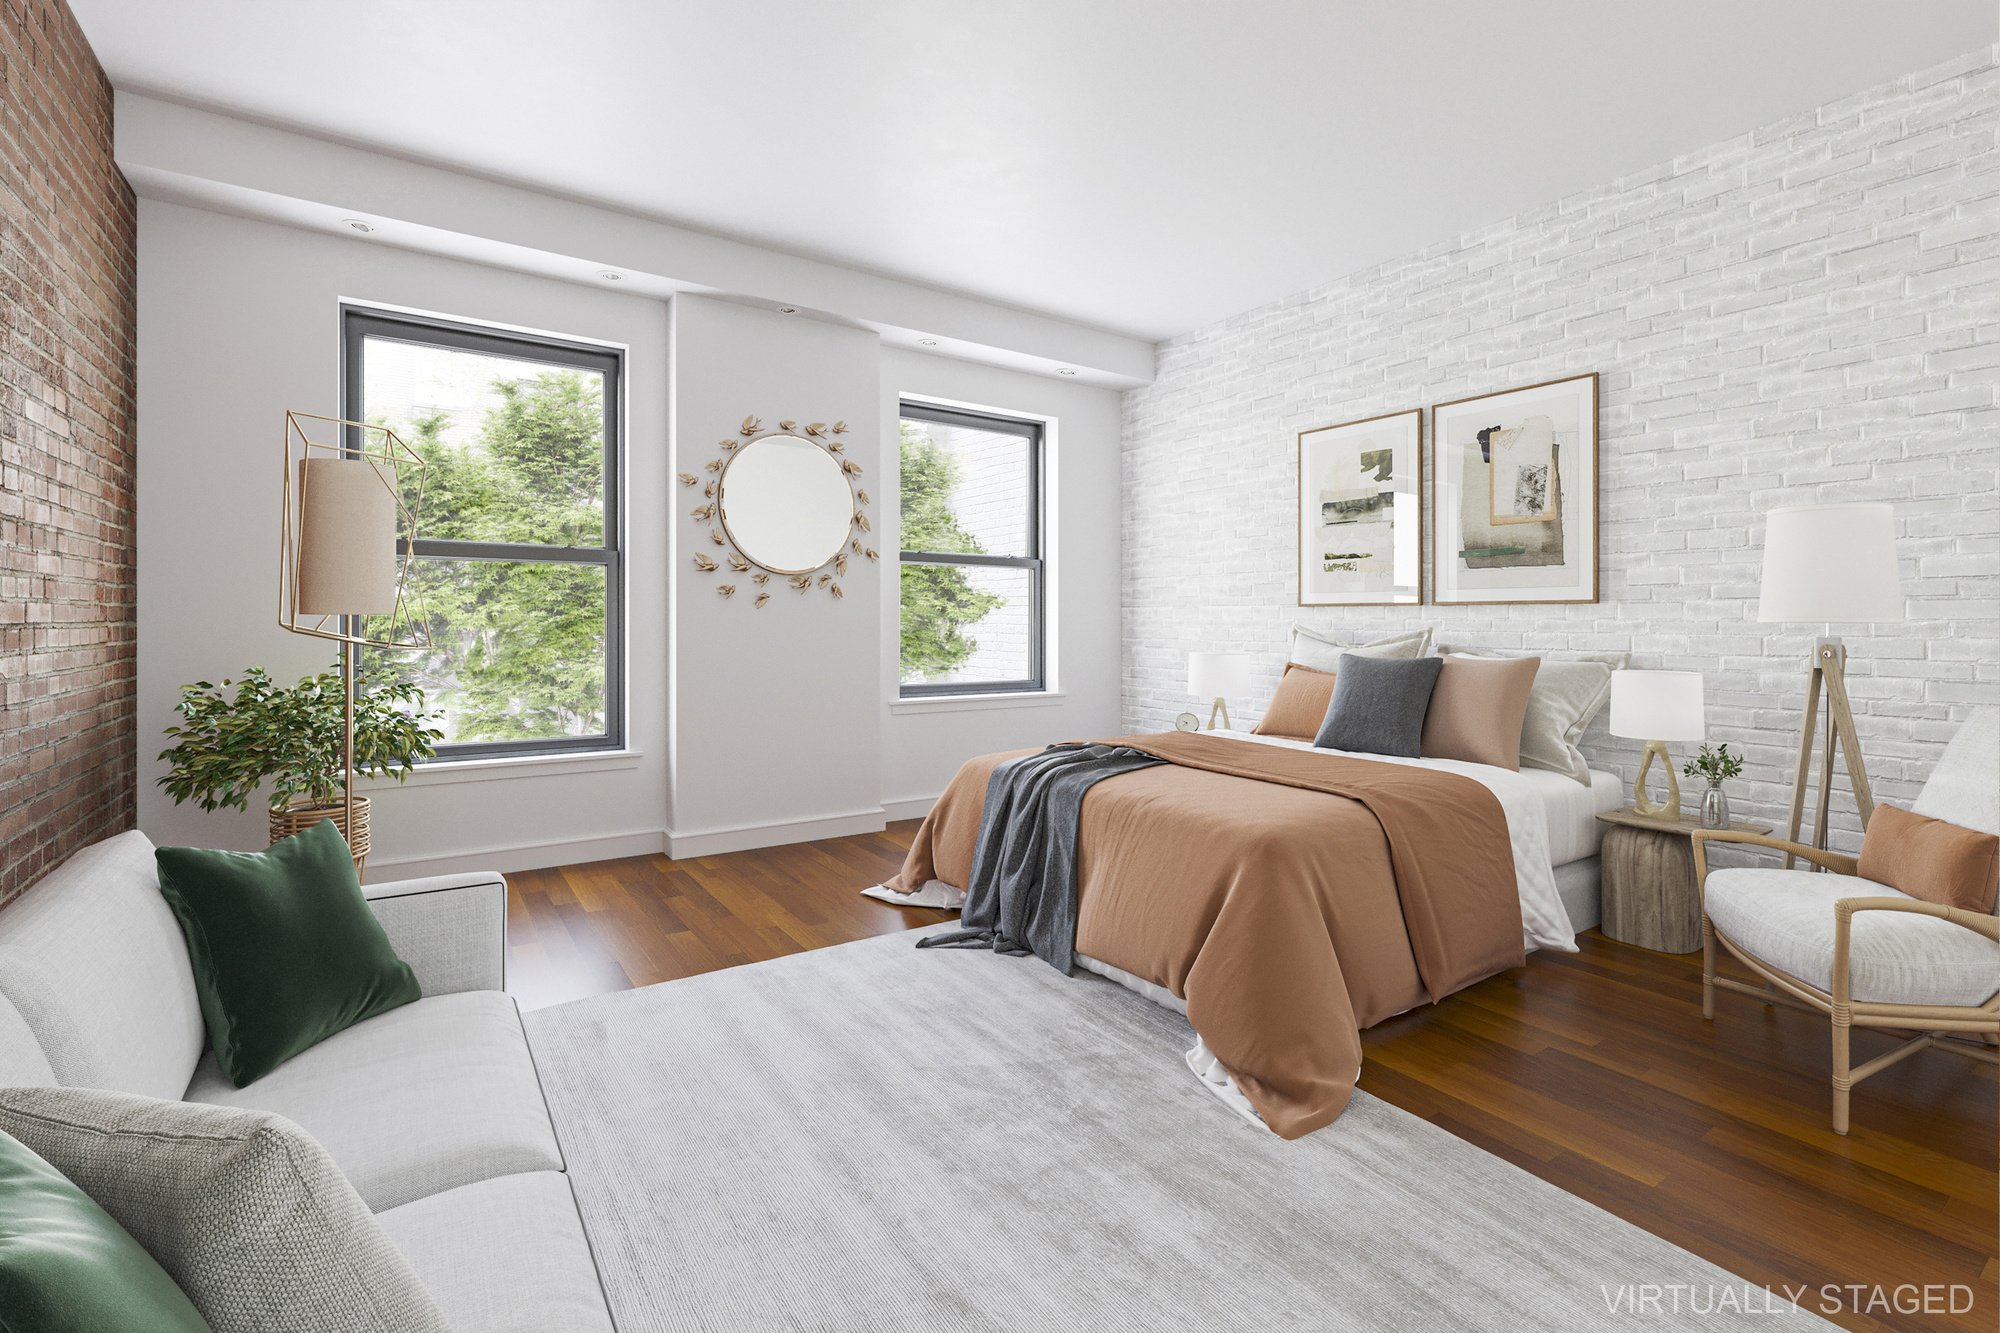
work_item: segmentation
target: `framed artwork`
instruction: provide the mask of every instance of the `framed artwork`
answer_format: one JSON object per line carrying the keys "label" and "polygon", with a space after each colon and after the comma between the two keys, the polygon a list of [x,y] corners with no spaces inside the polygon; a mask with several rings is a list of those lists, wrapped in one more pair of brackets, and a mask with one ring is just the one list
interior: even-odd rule
{"label": "framed artwork", "polygon": [[1418,604],[1421,600],[1421,408],[1299,433],[1298,604],[1302,606]]}
{"label": "framed artwork", "polygon": [[1597,374],[1590,374],[1438,405],[1431,408],[1434,461],[1432,480],[1432,599],[1436,604],[1591,603],[1598,600]]}

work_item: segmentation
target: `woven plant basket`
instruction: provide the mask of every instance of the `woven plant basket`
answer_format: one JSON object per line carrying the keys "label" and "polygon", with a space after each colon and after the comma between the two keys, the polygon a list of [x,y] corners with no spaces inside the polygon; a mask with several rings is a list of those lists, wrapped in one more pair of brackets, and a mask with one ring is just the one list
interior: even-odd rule
{"label": "woven plant basket", "polygon": [[348,841],[358,877],[364,873],[366,860],[370,849],[369,828],[370,798],[356,796],[354,803],[354,829],[348,829],[344,801],[322,803],[303,800],[295,801],[283,807],[272,807],[269,813],[270,841],[274,843],[300,832],[323,820],[331,820]]}

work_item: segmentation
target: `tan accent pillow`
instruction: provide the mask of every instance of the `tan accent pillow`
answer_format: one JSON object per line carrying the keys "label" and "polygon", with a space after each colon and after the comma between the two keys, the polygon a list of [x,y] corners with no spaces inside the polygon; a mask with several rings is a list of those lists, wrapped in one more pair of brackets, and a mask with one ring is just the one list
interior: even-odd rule
{"label": "tan accent pillow", "polygon": [[1875,808],[1866,832],[1858,863],[1861,877],[1881,883],[1917,899],[1980,913],[1993,913],[1996,900],[1996,883],[2000,883],[2000,837],[1884,805]]}
{"label": "tan accent pillow", "polygon": [[[1612,671],[1629,659],[1629,654],[1613,653],[1543,657],[1529,697],[1520,737],[1519,766],[1559,772],[1586,786],[1591,785],[1590,769],[1579,747],[1580,736],[1609,700]],[[1445,645],[1438,652],[1496,660],[1529,660],[1516,653]]]}
{"label": "tan accent pillow", "polygon": [[51,1164],[115,1219],[167,1272],[217,1333],[451,1333],[437,1307],[407,1261],[320,1144],[294,1123],[276,1114],[77,1088],[39,1087],[0,1089],[0,1128]]}
{"label": "tan accent pillow", "polygon": [[1271,703],[1252,733],[1310,741],[1314,740],[1327,712],[1337,677],[1335,673],[1322,671],[1293,662],[1287,664]]}
{"label": "tan accent pillow", "polygon": [[1422,756],[1480,763],[1517,771],[1521,762],[1522,728],[1532,687],[1541,663],[1537,658],[1497,659],[1445,655],[1424,722],[1421,745]]}
{"label": "tan accent pillow", "polygon": [[1290,660],[1319,671],[1337,672],[1342,653],[1365,657],[1402,658],[1420,658],[1428,653],[1431,628],[1394,635],[1357,646],[1343,645],[1322,632],[1295,622],[1292,629]]}

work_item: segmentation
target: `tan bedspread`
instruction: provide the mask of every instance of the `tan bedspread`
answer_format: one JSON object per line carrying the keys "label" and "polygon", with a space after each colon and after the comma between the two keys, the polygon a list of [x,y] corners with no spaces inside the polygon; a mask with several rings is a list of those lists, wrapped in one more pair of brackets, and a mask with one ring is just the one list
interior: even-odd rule
{"label": "tan bedspread", "polygon": [[[1498,800],[1480,783],[1455,774],[1199,734],[1169,733],[1102,740],[1155,754],[1168,764],[1100,781],[1084,797],[1079,834],[1077,951],[1162,986],[1187,1002],[1189,1020],[1269,1126],[1284,1138],[1298,1138],[1335,1120],[1350,1097],[1363,1055],[1357,1030],[1524,962],[1521,914],[1507,826]],[[993,768],[1019,751],[968,760],[924,822],[892,890],[912,892],[932,878],[963,887],[969,875],[987,782]]]}

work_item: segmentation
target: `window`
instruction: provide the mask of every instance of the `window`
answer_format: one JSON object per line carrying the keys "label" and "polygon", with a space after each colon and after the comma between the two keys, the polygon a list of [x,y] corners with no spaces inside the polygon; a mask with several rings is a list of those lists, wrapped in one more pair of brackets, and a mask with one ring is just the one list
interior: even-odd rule
{"label": "window", "polygon": [[[616,748],[622,745],[622,579],[617,492],[621,356],[610,349],[347,307],[343,315],[343,416],[393,428],[428,465],[412,555],[410,585],[422,598],[430,647],[415,651],[370,650],[369,662],[421,684],[430,710],[443,712],[440,760]],[[419,479],[407,468],[400,484],[412,493]]]}
{"label": "window", "polygon": [[960,694],[1038,691],[1045,688],[1043,615],[1046,572],[1042,549],[1042,427],[1039,423],[906,401],[901,406],[900,511],[901,697],[910,698]]}

